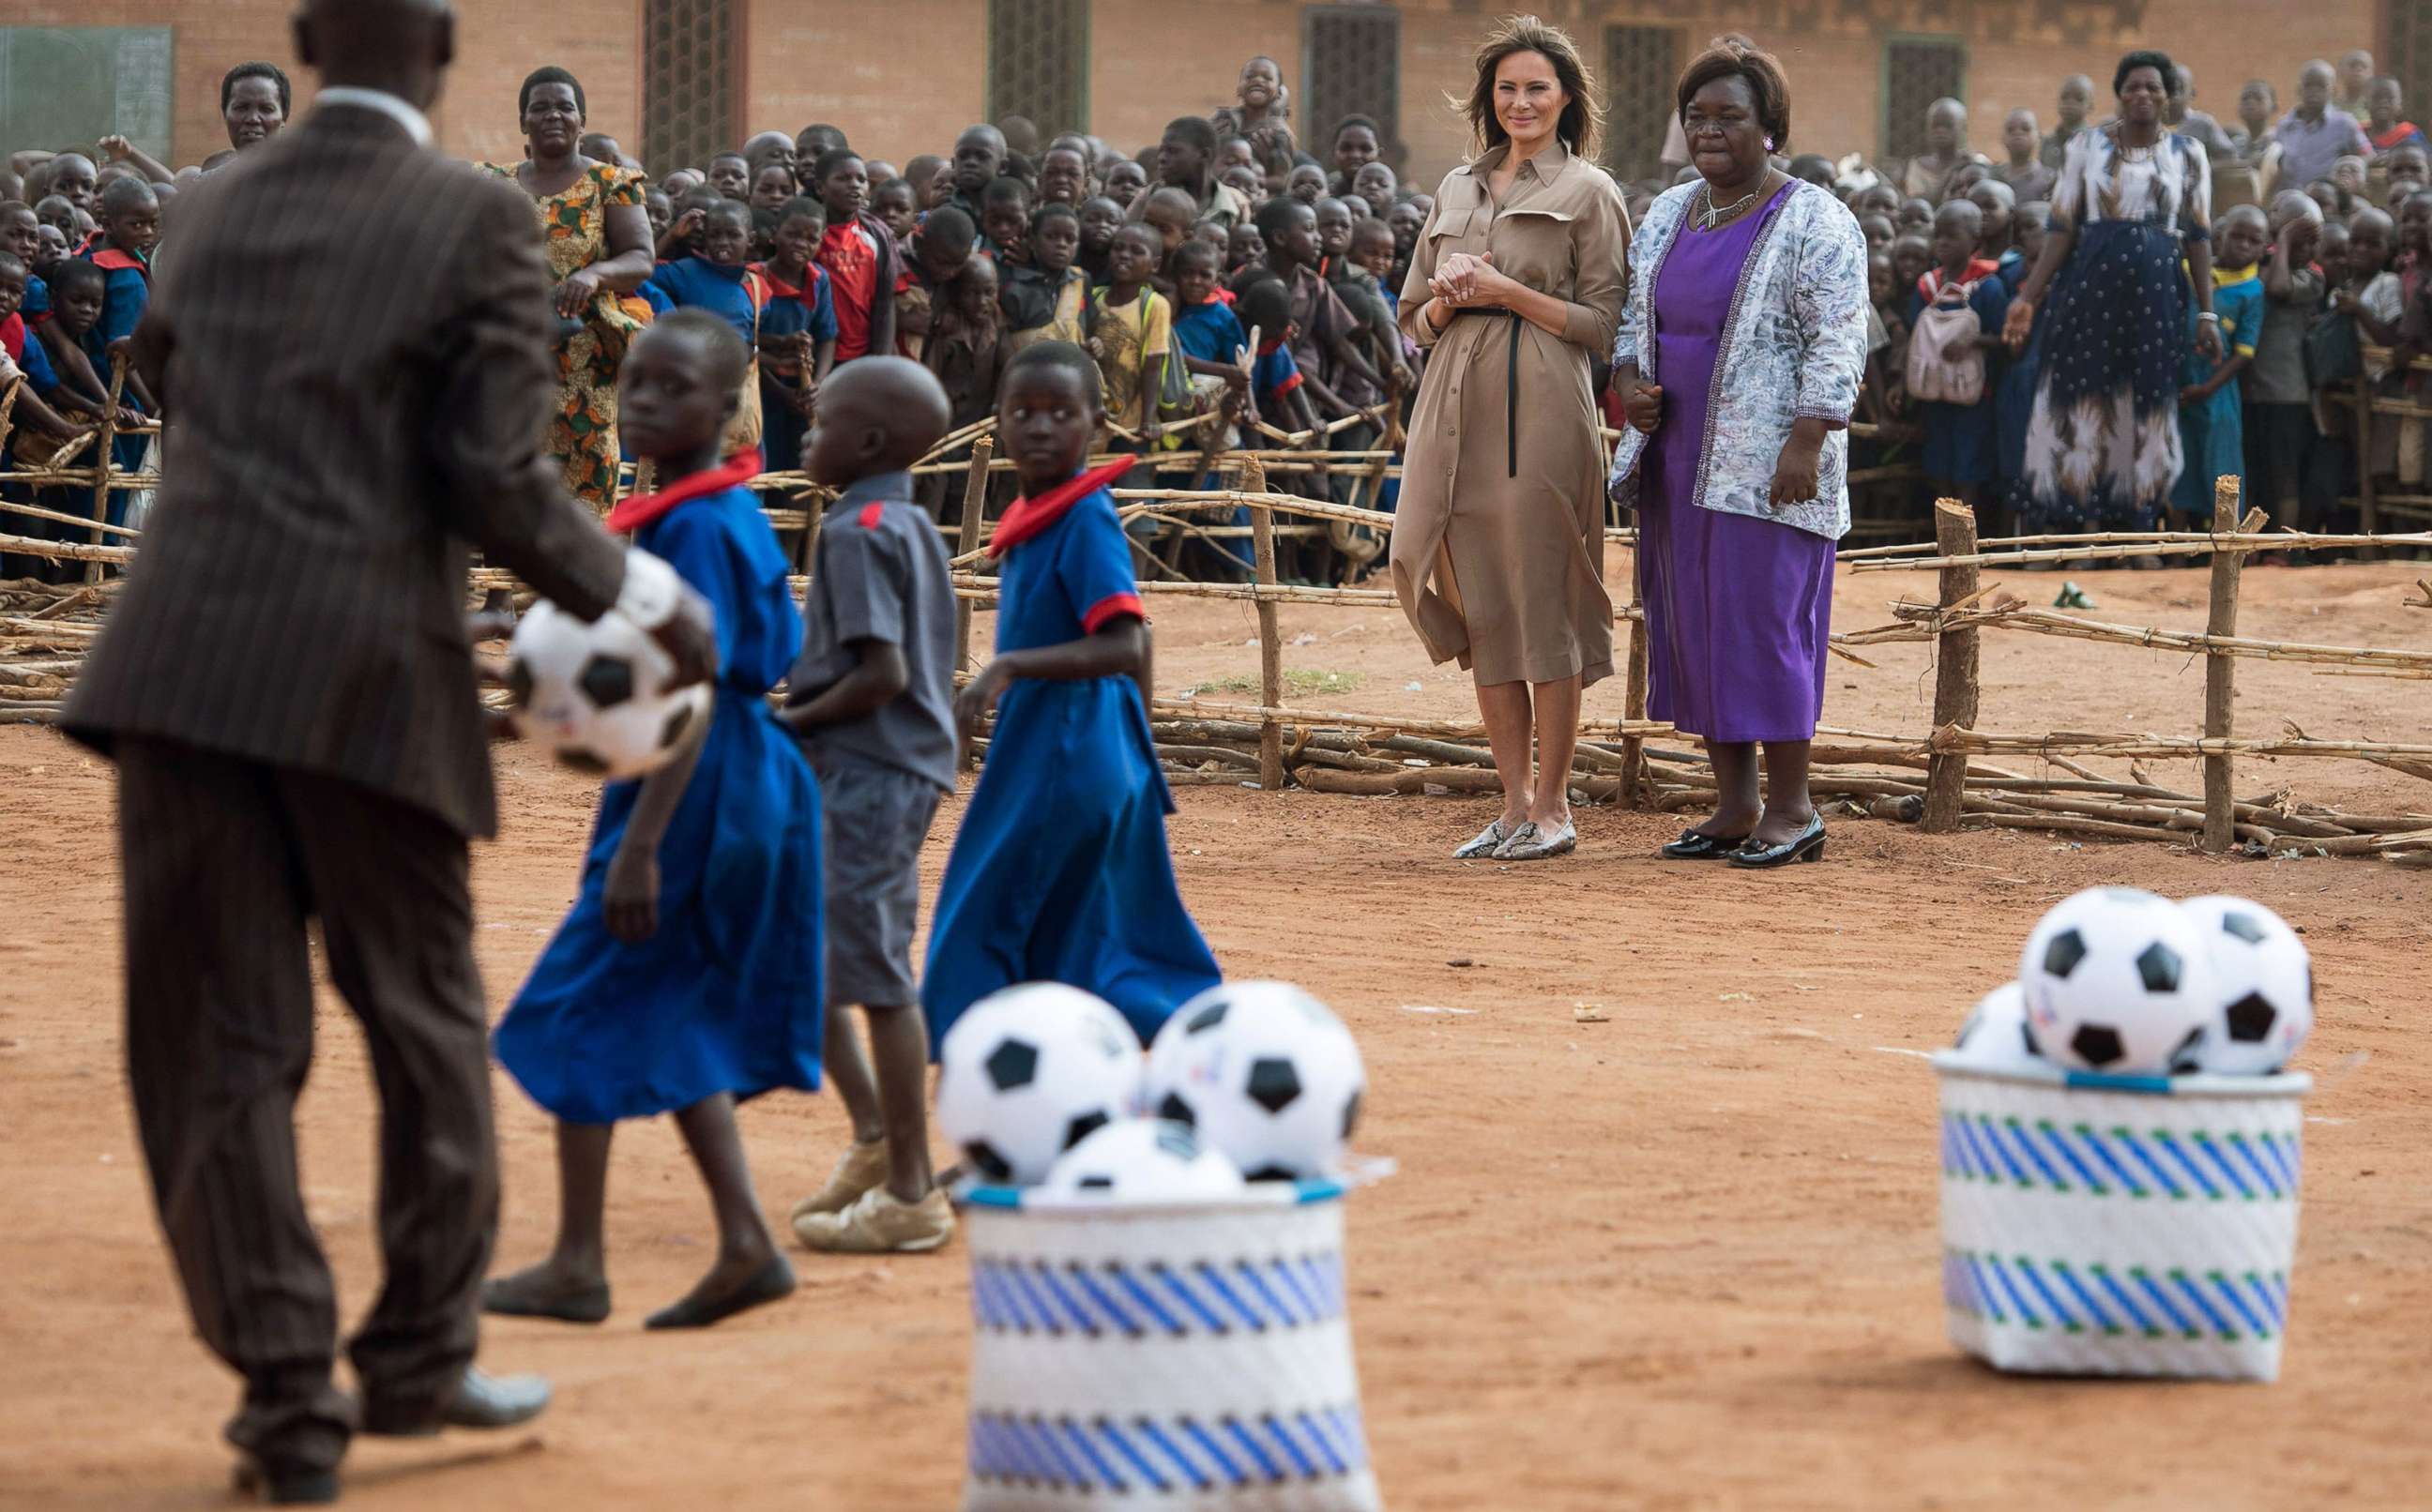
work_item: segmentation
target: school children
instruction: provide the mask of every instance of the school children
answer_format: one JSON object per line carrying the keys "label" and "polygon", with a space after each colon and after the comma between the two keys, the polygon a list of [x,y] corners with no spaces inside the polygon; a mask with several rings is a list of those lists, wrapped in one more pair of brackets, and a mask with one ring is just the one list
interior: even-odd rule
{"label": "school children", "polygon": [[887,224],[867,212],[869,182],[865,162],[847,148],[836,147],[821,154],[813,164],[810,193],[821,200],[827,225],[816,259],[831,278],[832,298],[838,328],[836,361],[843,364],[869,352],[892,353],[898,342],[897,286],[904,258]]}
{"label": "school children", "polygon": [[1113,199],[1101,195],[1085,201],[1079,211],[1080,243],[1075,263],[1089,277],[1093,288],[1106,282],[1114,232],[1123,223],[1123,208]]}
{"label": "school children", "polygon": [[[943,303],[933,312],[920,363],[937,378],[948,397],[951,428],[959,429],[993,413],[998,381],[1012,350],[996,264],[986,259],[972,258],[963,272],[942,289]],[[941,509],[946,496],[946,476],[931,476],[928,502],[933,512]]]}
{"label": "school children", "polygon": [[[2264,298],[2257,263],[2269,234],[2263,212],[2249,204],[2227,209],[2214,226],[2213,308],[2223,350],[2219,361],[2208,359],[2193,345],[2200,326],[2191,309],[2187,324],[2188,348],[2183,360],[2179,414],[2184,466],[2171,490],[2170,505],[2183,529],[2210,529],[2216,479],[2228,474],[2243,481],[2244,464],[2239,376],[2254,361]],[[2377,248],[2386,256],[2389,222],[2382,216]]]}
{"label": "school children", "polygon": [[489,1283],[482,1303],[490,1313],[598,1323],[611,1311],[602,1227],[608,1151],[616,1123],[672,1112],[710,1193],[719,1243],[713,1266],[688,1295],[645,1320],[649,1329],[699,1328],[791,1293],[795,1276],[762,1218],[735,1122],[735,1102],[778,1088],[815,1089],[819,1082],[823,967],[819,787],[800,749],[767,704],[802,644],[802,623],[788,586],[786,559],[746,481],[750,462],[720,464],[720,442],[740,405],[752,354],[728,323],[704,311],[678,310],[649,329],[629,351],[619,379],[620,432],[668,486],[622,502],[607,522],[671,566],[714,607],[719,667],[713,710],[667,768],[605,788],[577,900],[495,1033],[498,1060],[558,1122],[561,1208],[556,1246],[544,1263]]}
{"label": "school children", "polygon": [[1160,258],[1157,231],[1149,224],[1132,223],[1119,230],[1111,253],[1109,284],[1091,294],[1094,313],[1092,341],[1104,384],[1104,409],[1114,422],[1153,440],[1157,434],[1158,402],[1163,361],[1172,348],[1172,305],[1150,285]]}
{"label": "school children", "polygon": [[992,180],[983,192],[981,226],[985,248],[999,261],[1001,274],[1029,265],[1028,238],[1031,195],[1029,188],[1021,178],[1005,176]]}
{"label": "school children", "polygon": [[814,260],[826,229],[824,212],[819,201],[796,197],[778,211],[774,256],[753,269],[765,283],[768,296],[759,326],[760,378],[763,416],[763,453],[771,471],[794,471],[802,465],[802,445],[819,392],[834,363],[838,332],[828,275]]}
{"label": "school children", "polygon": [[[988,549],[1001,563],[996,654],[956,699],[957,727],[966,741],[991,710],[997,714],[986,764],[952,850],[933,923],[921,998],[934,1045],[980,997],[1022,981],[1057,981],[1091,991],[1120,1009],[1144,1043],[1182,1001],[1220,981],[1220,972],[1175,887],[1163,816],[1173,809],[1146,720],[1152,647],[1123,528],[1106,486],[1129,462],[1083,472],[1104,413],[1095,364],[1078,346],[1043,342],[1022,352],[1006,369],[998,403],[999,435],[1025,495],[1002,519]],[[1140,227],[1128,227],[1116,245],[1135,284],[1143,284],[1150,244]]]}
{"label": "school children", "polygon": [[958,208],[946,204],[932,210],[916,232],[893,288],[898,355],[920,359],[931,329],[935,311],[947,296],[946,290],[975,260],[975,224]]}
{"label": "school children", "polygon": [[1932,247],[1935,264],[1911,289],[1907,311],[1911,340],[1905,376],[1923,432],[1923,465],[1929,480],[1939,494],[1975,505],[1997,474],[1995,399],[1999,381],[1996,359],[2010,298],[1993,261],[1979,257],[1982,213],[1968,198],[1944,203],[1935,216]]}
{"label": "school children", "polygon": [[[941,799],[954,788],[956,746],[953,713],[956,598],[942,538],[914,496],[909,467],[948,430],[948,396],[927,371],[903,359],[870,358],[842,370],[824,395],[805,462],[815,481],[843,488],[821,532],[804,615],[806,631],[781,721],[799,737],[819,777],[823,808],[826,966],[825,1070],[852,1119],[853,1141],[824,1187],[794,1205],[791,1227],[813,1251],[910,1253],[942,1247],[954,1230],[952,1209],[930,1173],[925,1110],[928,1038],[911,966],[920,854]],[[866,1059],[850,1011],[866,1015],[870,1050]]]}
{"label": "school children", "polygon": [[1000,269],[1000,299],[1004,308],[1005,331],[1014,350],[1039,339],[1080,343],[1087,340],[1090,285],[1089,277],[1072,265],[1080,244],[1080,225],[1076,213],[1065,203],[1052,201],[1042,205],[1033,216],[1026,236],[1029,256],[1025,265]]}
{"label": "school children", "polygon": [[2311,529],[2319,491],[2314,478],[2321,465],[2305,364],[2305,330],[2324,297],[2325,277],[2313,264],[2323,228],[2320,209],[2306,194],[2291,191],[2275,196],[2267,218],[2272,246],[2262,264],[2264,305],[2255,342],[2255,352],[2239,384],[2245,408],[2242,426],[2253,504],[2268,511],[2274,526]]}
{"label": "school children", "polygon": [[649,282],[675,310],[701,309],[726,323],[743,341],[755,364],[725,443],[728,456],[757,448],[764,437],[764,418],[756,362],[762,315],[768,302],[768,284],[750,266],[751,227],[749,210],[738,201],[722,200],[703,212],[699,254],[659,265]]}

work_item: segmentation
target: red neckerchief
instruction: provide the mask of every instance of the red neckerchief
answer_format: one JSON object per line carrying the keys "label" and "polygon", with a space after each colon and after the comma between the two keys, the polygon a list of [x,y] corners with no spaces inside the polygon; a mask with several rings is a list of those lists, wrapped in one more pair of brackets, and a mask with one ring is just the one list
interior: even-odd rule
{"label": "red neckerchief", "polygon": [[11,361],[22,360],[27,336],[27,331],[21,313],[11,313],[6,321],[0,321],[0,351],[4,351]]}
{"label": "red neckerchief", "polygon": [[2411,122],[2401,121],[2385,132],[2374,135],[2371,139],[2376,151],[2385,151],[2399,145],[2419,133],[2421,128]]}
{"label": "red neckerchief", "polygon": [[1930,305],[1945,288],[1971,288],[1984,278],[1999,273],[1999,263],[1981,258],[1972,258],[1967,267],[1965,277],[1958,285],[1949,283],[1940,268],[1932,269],[1918,279],[1917,290]]}
{"label": "red neckerchief", "polygon": [[1042,495],[1020,498],[1007,509],[988,546],[989,556],[1002,557],[1012,548],[1042,534],[1082,499],[1117,480],[1137,464],[1137,459],[1123,458],[1080,474]]}
{"label": "red neckerchief", "polygon": [[821,274],[817,261],[806,264],[804,280],[800,286],[790,285],[774,273],[772,264],[756,262],[750,265],[750,271],[758,275],[764,279],[775,297],[785,297],[809,300]]}
{"label": "red neckerchief", "polygon": [[92,262],[107,271],[135,271],[149,278],[149,266],[136,256],[115,247],[94,249],[89,258]]}
{"label": "red neckerchief", "polygon": [[659,493],[628,496],[613,509],[605,523],[612,533],[631,533],[667,515],[682,504],[741,485],[764,470],[762,454],[756,449],[737,454],[718,468],[690,476]]}

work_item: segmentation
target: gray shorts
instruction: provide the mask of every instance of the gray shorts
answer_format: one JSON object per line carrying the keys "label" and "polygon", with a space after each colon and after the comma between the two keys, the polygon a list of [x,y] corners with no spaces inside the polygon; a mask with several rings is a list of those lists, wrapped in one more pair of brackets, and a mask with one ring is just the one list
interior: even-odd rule
{"label": "gray shorts", "polygon": [[920,855],[943,796],[934,783],[904,771],[848,757],[814,752],[812,762],[820,786],[825,944],[826,1004],[831,1010],[848,1005],[913,1006],[920,1002],[910,957],[917,915]]}

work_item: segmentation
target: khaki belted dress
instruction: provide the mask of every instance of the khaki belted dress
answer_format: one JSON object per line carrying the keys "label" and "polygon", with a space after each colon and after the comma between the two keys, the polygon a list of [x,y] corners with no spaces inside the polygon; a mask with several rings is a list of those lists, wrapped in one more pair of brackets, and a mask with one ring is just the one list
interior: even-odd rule
{"label": "khaki belted dress", "polygon": [[[1400,305],[1402,329],[1430,352],[1410,424],[1391,555],[1392,582],[1412,626],[1435,663],[1456,659],[1483,684],[1600,680],[1613,672],[1612,602],[1602,581],[1605,471],[1590,364],[1611,352],[1627,286],[1628,213],[1618,187],[1598,166],[1556,145],[1521,166],[1500,206],[1489,194],[1488,177],[1509,147],[1499,147],[1444,177],[1417,244]],[[1422,316],[1435,269],[1451,252],[1492,253],[1495,269],[1569,306],[1563,333],[1558,337],[1501,309],[1462,311],[1439,335]]]}

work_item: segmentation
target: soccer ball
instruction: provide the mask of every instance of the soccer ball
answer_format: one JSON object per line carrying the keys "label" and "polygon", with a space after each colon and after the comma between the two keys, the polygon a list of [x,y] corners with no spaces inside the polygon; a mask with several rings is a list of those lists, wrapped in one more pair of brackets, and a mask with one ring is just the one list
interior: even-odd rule
{"label": "soccer ball", "polygon": [[1274,982],[1243,982],[1210,988],[1178,1009],[1159,1033],[1150,1051],[1144,1104],[1148,1114],[1194,1127],[1202,1139],[1229,1157],[1250,1181],[1315,1179],[1340,1169],[1345,1145],[1357,1124],[1365,1072],[1353,1036],[1330,1010],[1298,986]]}
{"label": "soccer ball", "polygon": [[707,717],[713,698],[709,687],[701,684],[669,689],[674,662],[653,638],[626,615],[613,609],[589,625],[543,600],[522,617],[513,637],[508,676],[514,719],[522,737],[549,748],[561,763],[588,774],[616,780],[639,777],[666,764],[695,722]]}
{"label": "soccer ball", "polygon": [[941,1133],[971,1168],[989,1183],[1033,1185],[1044,1181],[1058,1156],[1102,1127],[1133,1115],[1140,1101],[1141,1062],[1137,1039],[1117,1010],[1089,993],[1057,983],[1032,983],[1000,990],[969,1008],[950,1029],[940,1049],[937,1120]]}
{"label": "soccer ball", "polygon": [[1046,1183],[1046,1191],[1060,1199],[1136,1205],[1201,1201],[1241,1195],[1244,1184],[1238,1168],[1222,1153],[1205,1146],[1191,1128],[1164,1118],[1132,1117],[1099,1128],[1055,1162]]}
{"label": "soccer ball", "polygon": [[2065,1067],[2111,1074],[2156,1075],[2189,1068],[2214,1010],[2208,950],[2193,920],[2169,900],[2140,889],[2114,887],[2085,891],[2058,903],[2038,922],[2022,950],[2018,978],[2035,1044],[2046,1057]]}
{"label": "soccer ball", "polygon": [[2178,905],[2193,920],[2208,949],[2217,1008],[2196,1057],[2200,1069],[2222,1074],[2255,1075],[2273,1073],[2286,1065],[2308,1034],[2314,1019],[2314,983],[2309,953],[2302,939],[2278,915],[2259,904],[2235,898],[2207,895]]}
{"label": "soccer ball", "polygon": [[2046,1065],[2027,1019],[2024,993],[2014,981],[1997,988],[1975,1006],[1962,1027],[1954,1046],[1972,1066],[2002,1069]]}

